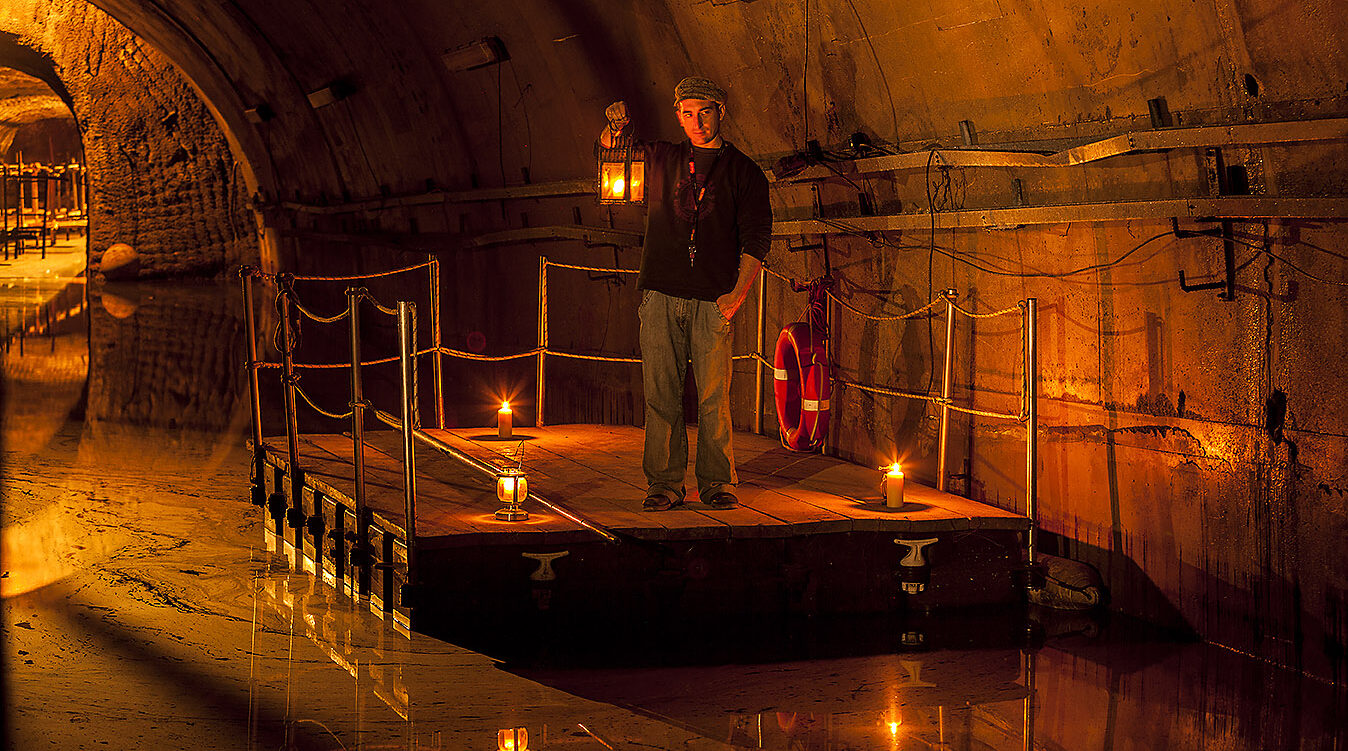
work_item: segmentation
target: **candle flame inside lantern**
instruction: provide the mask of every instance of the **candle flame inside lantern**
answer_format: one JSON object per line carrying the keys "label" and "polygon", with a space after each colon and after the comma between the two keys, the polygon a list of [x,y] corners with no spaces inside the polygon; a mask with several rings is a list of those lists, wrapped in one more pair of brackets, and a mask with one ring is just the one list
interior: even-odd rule
{"label": "candle flame inside lantern", "polygon": [[622,197],[624,193],[625,183],[624,179],[622,177],[618,177],[612,182],[611,192],[614,197]]}

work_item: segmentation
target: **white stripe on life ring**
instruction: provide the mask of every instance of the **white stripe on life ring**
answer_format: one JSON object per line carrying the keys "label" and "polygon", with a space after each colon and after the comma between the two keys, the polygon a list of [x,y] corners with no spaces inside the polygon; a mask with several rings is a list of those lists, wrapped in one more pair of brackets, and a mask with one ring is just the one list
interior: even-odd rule
{"label": "white stripe on life ring", "polygon": [[775,380],[789,380],[789,374],[787,370],[783,369],[774,368],[774,376]]}
{"label": "white stripe on life ring", "polygon": [[802,399],[801,404],[802,411],[807,411],[816,412],[830,409],[829,400],[825,400],[815,401]]}

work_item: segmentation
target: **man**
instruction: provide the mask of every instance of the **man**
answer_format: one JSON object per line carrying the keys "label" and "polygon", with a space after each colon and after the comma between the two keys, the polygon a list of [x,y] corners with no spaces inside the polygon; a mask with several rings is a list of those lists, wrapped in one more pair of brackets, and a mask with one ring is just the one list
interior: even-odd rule
{"label": "man", "polygon": [[[688,446],[683,409],[686,364],[691,360],[699,399],[697,451],[695,470],[699,499],[710,508],[721,509],[737,506],[729,397],[731,374],[731,322],[742,305],[769,249],[772,219],[766,177],[757,164],[723,139],[721,129],[725,114],[726,93],[710,79],[689,76],[675,86],[675,114],[688,140],[678,144],[660,141],[644,142],[647,221],[638,287],[643,295],[639,311],[646,417],[643,467],[649,487],[643,509],[660,511],[684,505]],[[598,140],[604,148],[631,142],[626,105],[618,101],[605,110],[609,123]]]}

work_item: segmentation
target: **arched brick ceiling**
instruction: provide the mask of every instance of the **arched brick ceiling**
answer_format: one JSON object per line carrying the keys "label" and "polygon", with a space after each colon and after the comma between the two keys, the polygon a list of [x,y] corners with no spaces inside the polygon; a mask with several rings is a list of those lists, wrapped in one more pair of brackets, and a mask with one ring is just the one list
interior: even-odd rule
{"label": "arched brick ceiling", "polygon": [[[96,4],[164,51],[204,93],[237,146],[281,193],[360,197],[419,188],[428,180],[451,187],[518,182],[524,166],[537,178],[572,177],[585,172],[589,141],[608,100],[628,98],[639,116],[672,133],[666,102],[672,84],[690,71],[717,77],[732,91],[731,137],[751,153],[767,156],[800,148],[807,136],[834,144],[856,130],[910,147],[958,137],[958,122],[969,119],[987,140],[1074,137],[1085,123],[1147,114],[1147,99],[1164,95],[1172,111],[1212,112],[1343,96],[1348,70],[1344,41],[1348,6],[1328,0],[1290,4],[1276,0],[1084,4],[1054,0],[940,0],[923,4],[896,4],[882,0],[614,2],[610,0],[523,0],[509,3],[252,0],[159,4],[133,0],[96,0]],[[512,59],[500,67],[450,73],[439,63],[442,51],[490,35],[501,37]],[[351,98],[316,110],[305,95],[340,79],[356,86]],[[249,123],[243,111],[264,104],[276,115],[264,123]],[[1259,95],[1249,94],[1246,75],[1259,85]]]}

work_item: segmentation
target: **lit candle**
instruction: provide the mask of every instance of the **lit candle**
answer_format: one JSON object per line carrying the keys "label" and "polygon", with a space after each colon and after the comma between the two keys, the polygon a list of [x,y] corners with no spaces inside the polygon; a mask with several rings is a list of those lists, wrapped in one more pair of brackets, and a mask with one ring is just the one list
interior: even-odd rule
{"label": "lit candle", "polygon": [[898,462],[890,466],[884,478],[886,506],[890,508],[900,508],[904,502],[904,475]]}
{"label": "lit candle", "polygon": [[507,400],[507,402],[503,402],[502,406],[498,411],[498,437],[501,439],[509,439],[513,436],[512,413]]}

